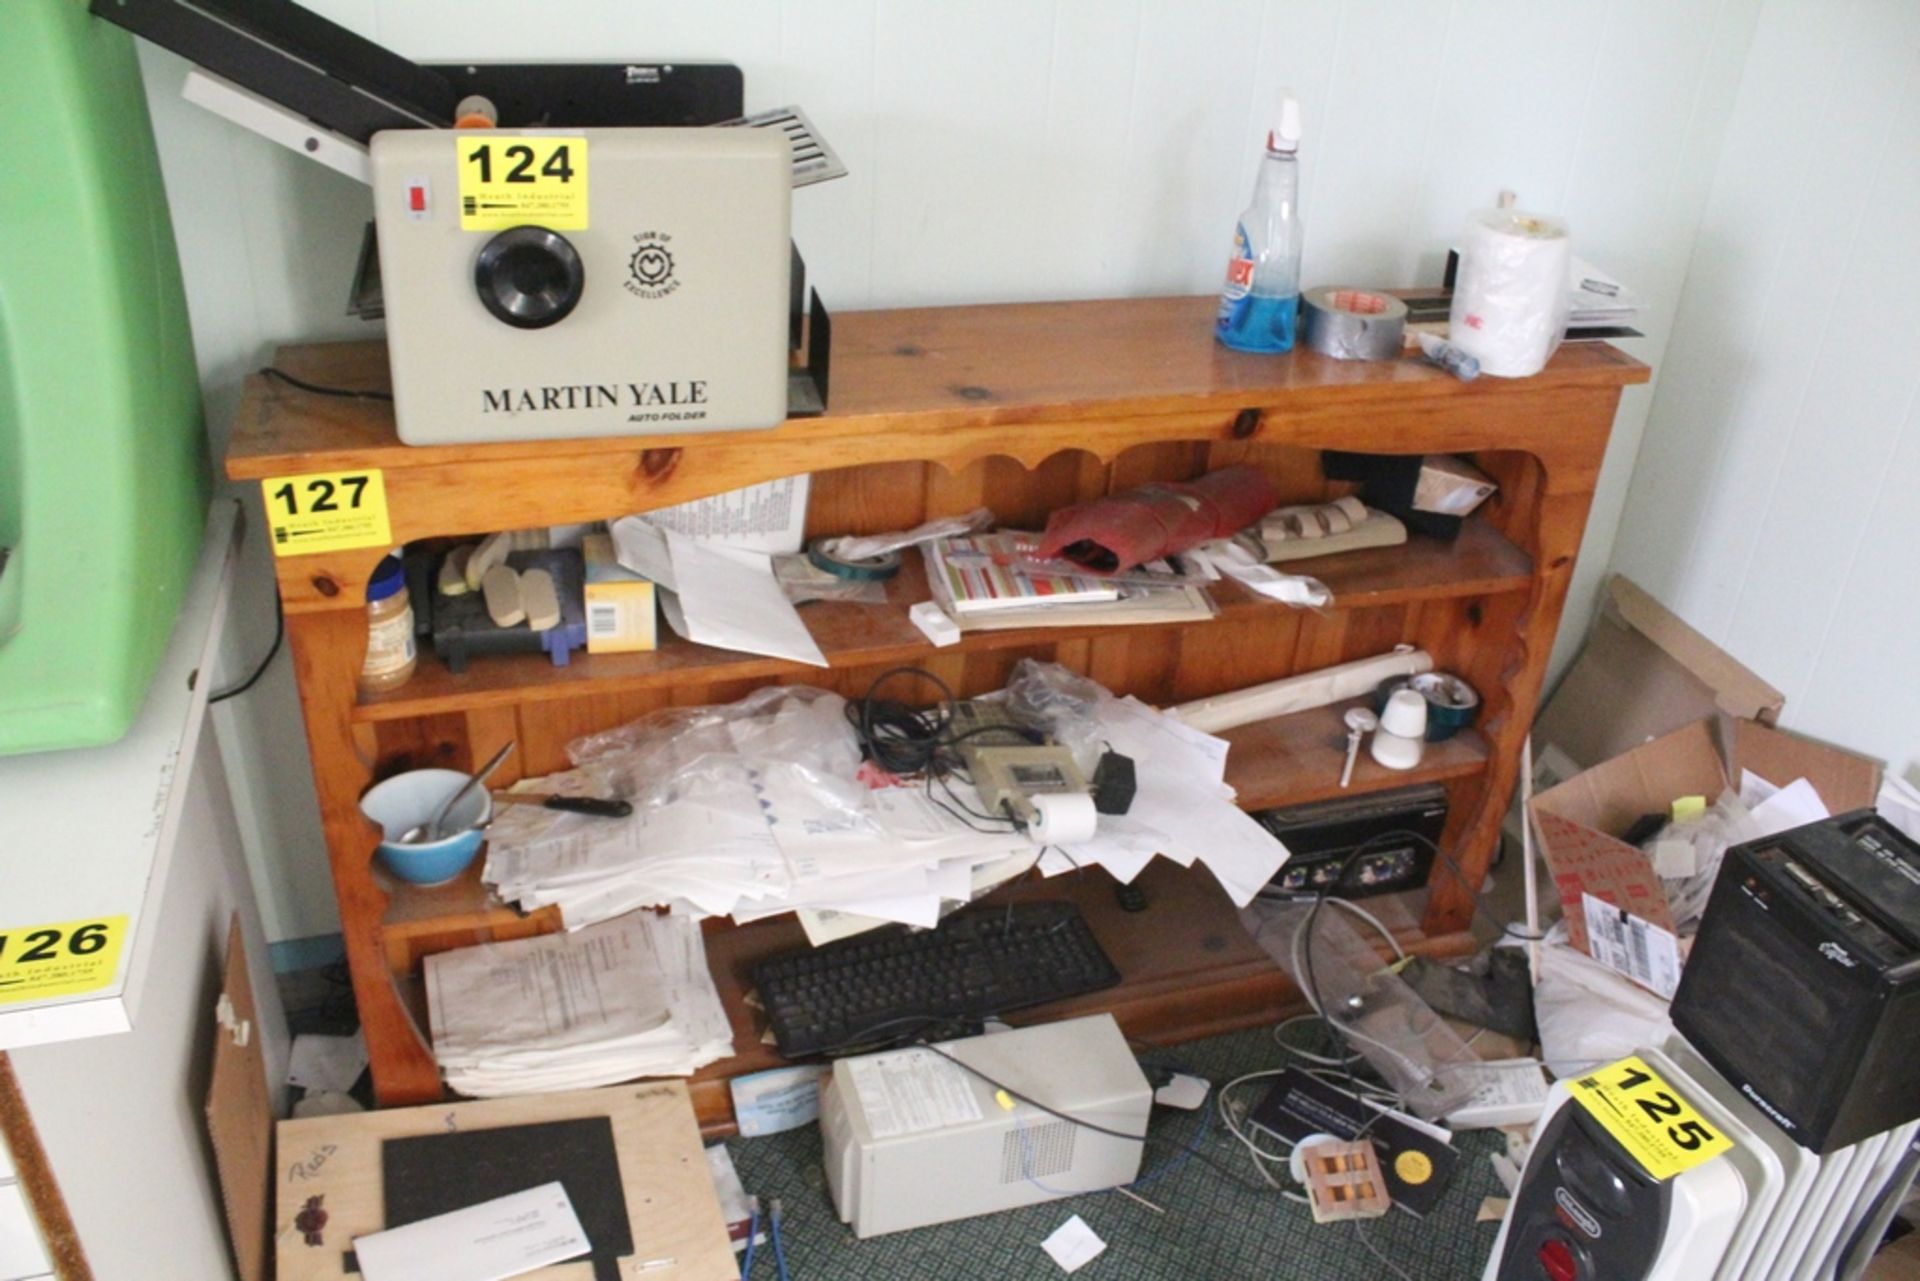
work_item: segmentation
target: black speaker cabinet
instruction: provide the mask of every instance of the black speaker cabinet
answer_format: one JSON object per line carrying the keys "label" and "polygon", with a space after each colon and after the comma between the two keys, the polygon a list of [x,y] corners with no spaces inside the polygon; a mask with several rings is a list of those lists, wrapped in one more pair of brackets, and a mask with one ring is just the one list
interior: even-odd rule
{"label": "black speaker cabinet", "polygon": [[1869,810],[1860,810],[1733,848],[1726,854],[1671,1009],[1675,1026],[1720,1072],[1799,1144],[1822,1155],[1920,1117],[1920,866],[1920,847]]}

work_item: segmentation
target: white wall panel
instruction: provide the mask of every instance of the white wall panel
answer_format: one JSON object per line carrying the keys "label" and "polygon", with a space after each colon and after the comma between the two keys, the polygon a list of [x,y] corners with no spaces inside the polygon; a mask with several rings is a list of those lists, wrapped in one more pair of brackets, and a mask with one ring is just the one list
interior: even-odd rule
{"label": "white wall panel", "polygon": [[[1512,186],[1529,205],[1568,216],[1581,251],[1623,276],[1656,303],[1637,354],[1658,365],[1761,0],[1434,0],[998,0],[941,6],[900,0],[724,0],[696,5],[649,0],[314,0],[319,11],[418,60],[599,60],[725,58],[744,67],[750,109],[799,100],[851,166],[851,178],[796,193],[795,227],[814,279],[832,308],[1209,291],[1219,286],[1235,215],[1246,201],[1278,87],[1292,85],[1304,106],[1303,195],[1307,283],[1431,283],[1466,212]],[[375,333],[340,315],[367,202],[363,189],[178,102],[179,61],[153,53],[145,59],[217,441],[223,438],[240,376],[280,341]],[[309,786],[304,782],[285,666],[222,720],[242,816],[274,939],[330,930],[332,906]],[[1628,393],[1566,627],[1577,634],[1606,556],[1649,397]],[[253,564],[239,599],[250,620],[233,628],[235,666],[263,651],[272,632],[263,565]]]}
{"label": "white wall panel", "polygon": [[1767,0],[1726,137],[1613,561],[1788,694],[1785,724],[1908,766],[1920,752],[1920,579],[1912,559],[1920,537],[1920,437],[1915,411],[1920,375],[1904,304],[1920,285],[1920,10],[1900,0]]}

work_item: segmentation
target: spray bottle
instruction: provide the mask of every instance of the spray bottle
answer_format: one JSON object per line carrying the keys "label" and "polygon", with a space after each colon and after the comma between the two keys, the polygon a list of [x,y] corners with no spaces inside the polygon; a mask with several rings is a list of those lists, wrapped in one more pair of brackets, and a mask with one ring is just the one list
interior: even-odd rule
{"label": "spray bottle", "polygon": [[1304,229],[1298,211],[1298,150],[1301,133],[1299,103],[1290,91],[1283,91],[1277,123],[1269,133],[1251,205],[1240,215],[1215,329],[1217,341],[1236,350],[1273,353],[1288,352],[1294,345],[1299,302],[1299,270]]}

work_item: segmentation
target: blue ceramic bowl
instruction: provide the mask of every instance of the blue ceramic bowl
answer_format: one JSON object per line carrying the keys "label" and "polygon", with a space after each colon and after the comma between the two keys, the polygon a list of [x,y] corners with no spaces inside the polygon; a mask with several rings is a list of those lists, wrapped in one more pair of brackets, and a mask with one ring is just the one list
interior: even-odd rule
{"label": "blue ceramic bowl", "polygon": [[448,798],[462,786],[469,775],[459,771],[426,768],[397,775],[371,788],[360,800],[362,814],[382,827],[385,837],[376,852],[389,871],[402,881],[421,886],[440,885],[460,875],[473,861],[485,837],[480,825],[491,818],[491,798],[484,786],[475,789],[450,815],[447,824],[457,830],[454,835],[427,844],[397,845],[397,838],[415,826],[429,822]]}

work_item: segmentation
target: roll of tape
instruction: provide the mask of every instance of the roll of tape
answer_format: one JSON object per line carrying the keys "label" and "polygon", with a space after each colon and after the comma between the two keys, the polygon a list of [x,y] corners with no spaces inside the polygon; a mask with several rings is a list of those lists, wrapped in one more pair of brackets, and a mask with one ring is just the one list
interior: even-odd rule
{"label": "roll of tape", "polygon": [[1310,349],[1333,358],[1345,360],[1393,360],[1401,354],[1408,309],[1402,301],[1387,295],[1361,289],[1321,287],[1306,291],[1303,298],[1302,329],[1304,343]]}
{"label": "roll of tape", "polygon": [[1428,672],[1409,677],[1396,677],[1382,683],[1375,692],[1375,707],[1382,707],[1396,690],[1410,688],[1421,694],[1427,704],[1427,724],[1424,737],[1427,742],[1445,741],[1475,721],[1480,708],[1480,699],[1476,691],[1461,678],[1445,672]]}
{"label": "roll of tape", "polygon": [[845,580],[867,582],[889,580],[900,572],[902,561],[901,552],[893,551],[865,559],[849,560],[833,555],[823,540],[816,540],[807,547],[808,562],[819,570]]}
{"label": "roll of tape", "polygon": [[1038,793],[1030,798],[1036,815],[1029,825],[1028,837],[1036,843],[1043,845],[1075,843],[1091,839],[1095,833],[1098,817],[1093,798],[1088,794],[1079,792]]}

